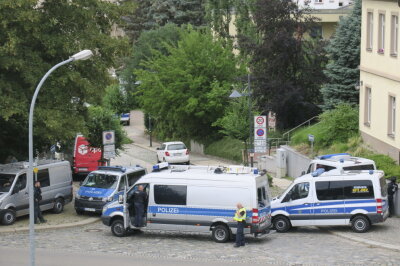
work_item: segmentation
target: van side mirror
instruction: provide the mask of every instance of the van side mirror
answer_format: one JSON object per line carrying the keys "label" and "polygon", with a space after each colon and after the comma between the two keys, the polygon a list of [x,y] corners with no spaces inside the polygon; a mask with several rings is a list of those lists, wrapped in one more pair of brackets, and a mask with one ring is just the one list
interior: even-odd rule
{"label": "van side mirror", "polygon": [[157,146],[156,150],[160,150],[162,148],[158,147]]}
{"label": "van side mirror", "polygon": [[305,175],[306,173],[307,172],[303,171],[301,172],[301,176]]}
{"label": "van side mirror", "polygon": [[119,195],[118,198],[118,202],[119,204],[123,204],[124,199],[123,196],[124,195]]}

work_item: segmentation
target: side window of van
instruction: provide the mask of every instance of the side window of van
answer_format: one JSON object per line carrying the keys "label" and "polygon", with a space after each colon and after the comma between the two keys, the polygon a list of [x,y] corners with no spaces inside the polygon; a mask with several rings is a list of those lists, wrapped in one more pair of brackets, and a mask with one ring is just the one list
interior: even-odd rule
{"label": "side window of van", "polygon": [[326,171],[324,172],[327,172],[331,170],[336,169],[336,167],[325,165],[321,164],[317,164],[316,167],[316,169],[322,168]]}
{"label": "side window of van", "polygon": [[144,174],[145,176],[145,170],[140,170],[142,171],[138,171],[130,173],[127,175],[128,179],[128,186],[130,187],[139,180],[139,178],[143,176]]}
{"label": "side window of van", "polygon": [[291,200],[296,200],[300,199],[307,198],[309,194],[309,182],[302,182],[304,183],[295,184],[297,185],[293,186],[291,190],[287,193],[283,201],[281,202],[287,202]]}
{"label": "side window of van", "polygon": [[42,169],[38,171],[37,175],[37,179],[40,183],[42,188],[49,186],[50,186],[49,170],[47,169]]}
{"label": "side window of van", "polygon": [[354,170],[374,170],[374,166],[372,164],[369,164],[365,165],[359,165],[353,166],[343,167],[343,170],[349,171]]}
{"label": "side window of van", "polygon": [[156,204],[182,205],[186,205],[187,199],[187,186],[179,185],[154,185],[154,199]]}
{"label": "side window of van", "polygon": [[313,168],[314,164],[310,164],[307,171],[307,174],[311,173]]}
{"label": "side window of van", "polygon": [[120,177],[120,181],[118,191],[120,191],[124,190],[126,183],[126,175],[124,175]]}
{"label": "side window of van", "polygon": [[19,176],[17,181],[16,186],[20,189],[18,190],[22,190],[26,188],[27,181],[26,174],[23,174]]}
{"label": "side window of van", "polygon": [[344,195],[346,199],[367,199],[374,198],[374,194],[373,185],[371,180],[356,180],[352,181],[343,181],[344,187]]}
{"label": "side window of van", "polygon": [[343,181],[324,181],[320,182],[316,182],[316,189],[317,199],[321,201],[334,200],[340,200],[344,199],[343,185]]}

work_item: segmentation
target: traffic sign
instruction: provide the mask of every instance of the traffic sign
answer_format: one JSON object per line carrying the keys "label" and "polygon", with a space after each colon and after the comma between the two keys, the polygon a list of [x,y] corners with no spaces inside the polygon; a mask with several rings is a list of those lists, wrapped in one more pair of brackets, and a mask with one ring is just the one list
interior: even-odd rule
{"label": "traffic sign", "polygon": [[266,140],[254,140],[254,146],[266,146],[267,144]]}
{"label": "traffic sign", "polygon": [[266,116],[254,116],[254,127],[257,128],[266,128]]}
{"label": "traffic sign", "polygon": [[255,128],[254,131],[254,141],[259,140],[266,140],[266,129],[264,128]]}
{"label": "traffic sign", "polygon": [[103,145],[114,144],[115,144],[115,132],[112,130],[108,131],[103,131]]}
{"label": "traffic sign", "polygon": [[309,134],[308,136],[308,140],[311,142],[314,142],[314,138],[315,140],[314,135]]}
{"label": "traffic sign", "polygon": [[254,149],[255,152],[258,153],[266,153],[267,151],[267,150],[266,146],[255,146]]}

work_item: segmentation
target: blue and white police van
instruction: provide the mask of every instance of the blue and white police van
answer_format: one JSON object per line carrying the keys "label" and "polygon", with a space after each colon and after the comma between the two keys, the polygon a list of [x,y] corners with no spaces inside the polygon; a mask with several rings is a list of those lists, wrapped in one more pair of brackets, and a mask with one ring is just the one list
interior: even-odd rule
{"label": "blue and white police van", "polygon": [[108,204],[103,209],[102,220],[105,225],[111,226],[111,230],[114,235],[120,237],[125,235],[127,231],[135,229],[134,222],[135,211],[133,197],[133,193],[141,184],[148,195],[143,220],[145,226],[139,229],[146,230],[193,232],[211,232],[213,239],[217,242],[226,242],[236,233],[237,223],[233,220],[237,203],[241,203],[247,210],[245,234],[261,235],[269,232],[271,221],[268,178],[253,168],[240,166],[221,167],[172,165],[168,168],[168,163],[162,163],[154,166],[153,172],[144,176],[132,187],[120,196],[119,200]]}
{"label": "blue and white police van", "polygon": [[84,212],[101,213],[104,205],[109,202],[113,201],[115,196],[117,193],[122,194],[126,186],[132,186],[141,177],[146,174],[146,169],[138,165],[134,166],[99,166],[98,170],[90,172],[82,183],[75,196],[75,204],[74,206],[77,214],[83,214]]}
{"label": "blue and white police van", "polygon": [[354,171],[333,170],[326,172],[321,168],[316,171],[297,178],[287,189],[282,195],[272,200],[272,222],[275,229],[279,232],[287,232],[291,227],[304,226],[327,226],[350,225],[354,231],[360,233],[368,231],[371,225],[375,223],[384,222],[387,218],[389,214],[388,210],[387,187],[383,171],[374,170]]}

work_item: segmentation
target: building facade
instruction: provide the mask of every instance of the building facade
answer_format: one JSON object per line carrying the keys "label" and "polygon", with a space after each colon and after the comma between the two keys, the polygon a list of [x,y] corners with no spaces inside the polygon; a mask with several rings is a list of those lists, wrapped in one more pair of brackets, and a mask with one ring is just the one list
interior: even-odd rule
{"label": "building facade", "polygon": [[398,58],[399,40],[399,24],[400,2],[392,0],[362,0],[362,9],[361,43],[360,82],[360,106],[359,127],[363,140],[373,148],[380,153],[388,155],[398,162],[400,161],[400,122],[398,112],[398,103],[400,99],[400,58]]}

